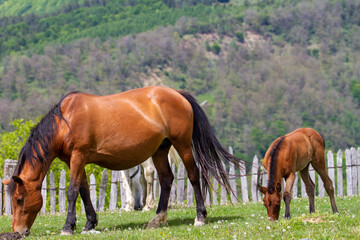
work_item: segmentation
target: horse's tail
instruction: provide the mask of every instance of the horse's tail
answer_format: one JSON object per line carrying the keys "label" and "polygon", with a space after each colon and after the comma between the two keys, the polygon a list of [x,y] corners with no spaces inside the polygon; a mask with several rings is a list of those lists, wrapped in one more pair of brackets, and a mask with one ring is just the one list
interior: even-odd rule
{"label": "horse's tail", "polygon": [[195,98],[185,91],[179,91],[180,94],[191,104],[194,115],[193,132],[192,136],[193,146],[193,151],[197,164],[201,171],[201,176],[204,190],[207,191],[208,188],[213,186],[210,181],[210,174],[221,184],[225,187],[228,193],[233,192],[228,181],[228,175],[223,164],[223,160],[234,163],[235,166],[239,166],[240,160],[235,157],[226,150],[219,142],[213,132],[209,121],[207,118],[205,113]]}
{"label": "horse's tail", "polygon": [[323,144],[324,150],[326,147],[325,140],[324,136],[320,133],[318,132],[323,142]]}

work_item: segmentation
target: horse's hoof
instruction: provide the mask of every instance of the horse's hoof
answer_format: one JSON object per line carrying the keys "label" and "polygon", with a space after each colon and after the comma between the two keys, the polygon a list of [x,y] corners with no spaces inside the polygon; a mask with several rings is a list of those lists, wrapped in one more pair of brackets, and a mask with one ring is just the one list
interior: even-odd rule
{"label": "horse's hoof", "polygon": [[60,234],[62,236],[70,236],[74,233],[72,231],[70,232],[71,231],[62,230]]}
{"label": "horse's hoof", "polygon": [[154,221],[154,219],[150,221],[147,226],[147,229],[159,228],[160,227],[160,223],[156,221]]}
{"label": "horse's hoof", "polygon": [[97,231],[94,229],[90,230],[86,231],[88,230],[84,230],[80,233],[83,234],[90,234],[88,235],[95,234],[100,234],[100,231]]}
{"label": "horse's hoof", "polygon": [[153,219],[149,221],[147,228],[149,229],[153,228],[157,228],[161,226],[159,225],[163,225],[166,224],[167,220],[167,213],[165,212],[161,212],[157,214],[156,214]]}
{"label": "horse's hoof", "polygon": [[202,226],[206,224],[205,219],[204,220],[200,220],[196,217],[194,222],[194,226],[197,227]]}

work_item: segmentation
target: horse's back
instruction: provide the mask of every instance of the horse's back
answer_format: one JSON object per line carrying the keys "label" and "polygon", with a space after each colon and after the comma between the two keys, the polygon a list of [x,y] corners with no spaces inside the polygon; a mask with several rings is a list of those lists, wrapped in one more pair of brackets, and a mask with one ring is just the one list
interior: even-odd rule
{"label": "horse's back", "polygon": [[157,149],[165,138],[170,138],[174,135],[182,131],[192,131],[192,109],[190,103],[175,90],[164,87],[147,87],[107,96],[99,96],[81,93],[72,94],[65,99],[61,107],[64,117],[69,124],[70,130],[65,134],[64,139],[67,138],[66,146],[70,149],[85,149],[92,157],[94,163],[111,161],[135,159],[132,164],[124,166],[136,165],[150,157]]}
{"label": "horse's back", "polygon": [[[309,164],[316,154],[323,153],[324,151],[324,141],[321,136],[318,132],[311,128],[300,128],[283,136],[283,141],[281,142],[281,146],[279,146],[278,163],[282,165],[282,168],[286,169],[290,169],[294,168],[295,172],[301,170]],[[275,148],[276,144],[281,138],[278,138],[271,144],[265,155],[264,162],[264,166],[271,161],[271,151]]]}

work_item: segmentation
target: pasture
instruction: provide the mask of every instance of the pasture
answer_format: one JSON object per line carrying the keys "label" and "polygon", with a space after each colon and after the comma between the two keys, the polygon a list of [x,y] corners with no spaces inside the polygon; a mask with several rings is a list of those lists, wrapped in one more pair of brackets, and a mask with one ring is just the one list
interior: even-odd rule
{"label": "pasture", "polygon": [[[156,211],[144,212],[137,211],[133,212],[110,211],[99,213],[99,224],[96,229],[100,233],[92,235],[90,239],[301,239],[305,238],[316,239],[360,239],[360,197],[336,197],[340,215],[332,215],[328,196],[321,198],[316,197],[315,202],[316,213],[309,215],[308,198],[294,199],[291,204],[292,220],[283,220],[284,206],[283,201],[280,214],[281,218],[276,222],[267,221],[266,209],[261,202],[243,204],[207,206],[208,213],[207,224],[202,227],[193,227],[193,222],[195,215],[196,207],[176,207],[168,210],[168,225],[156,229],[146,230],[146,224],[154,215]],[[75,231],[73,236],[60,236],[60,232],[66,218],[65,214],[52,215],[48,214],[38,216],[31,230],[31,235],[26,239],[89,239],[89,235],[82,235],[81,230],[86,220],[85,214],[78,214],[77,223],[78,227]],[[0,219],[0,232],[11,232],[11,217],[3,215]]]}

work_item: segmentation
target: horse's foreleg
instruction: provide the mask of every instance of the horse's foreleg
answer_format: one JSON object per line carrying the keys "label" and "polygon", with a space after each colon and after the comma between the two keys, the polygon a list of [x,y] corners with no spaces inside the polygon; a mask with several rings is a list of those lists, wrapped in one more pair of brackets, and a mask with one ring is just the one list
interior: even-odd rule
{"label": "horse's foreleg", "polygon": [[80,190],[80,195],[84,203],[85,210],[87,218],[87,221],[83,231],[88,231],[94,229],[95,229],[96,226],[98,222],[96,213],[92,204],[90,197],[90,195],[88,183],[86,178],[86,174],[84,171],[84,177],[82,183],[81,181]]}
{"label": "horse's foreleg", "polygon": [[84,157],[81,153],[73,152],[72,157],[71,155],[70,163],[67,163],[70,168],[70,179],[68,191],[68,209],[66,221],[64,226],[61,232],[61,235],[71,235],[76,227],[76,200],[79,194],[79,189],[82,182],[85,177],[85,171],[84,169],[85,165],[85,161],[83,161]]}
{"label": "horse's foreleg", "polygon": [[294,183],[295,177],[295,173],[291,173],[286,180],[286,184],[285,189],[283,194],[283,198],[285,203],[285,213],[284,217],[287,219],[289,219],[291,218],[290,211],[290,204],[292,197],[291,191]]}
{"label": "horse's foreleg", "polygon": [[158,173],[161,190],[160,198],[158,206],[155,217],[149,222],[147,228],[156,228],[160,226],[160,225],[164,225],[167,221],[167,210],[171,187],[174,177],[167,158],[167,153],[170,146],[164,146],[164,149],[158,149],[156,153],[152,156],[155,167]]}

